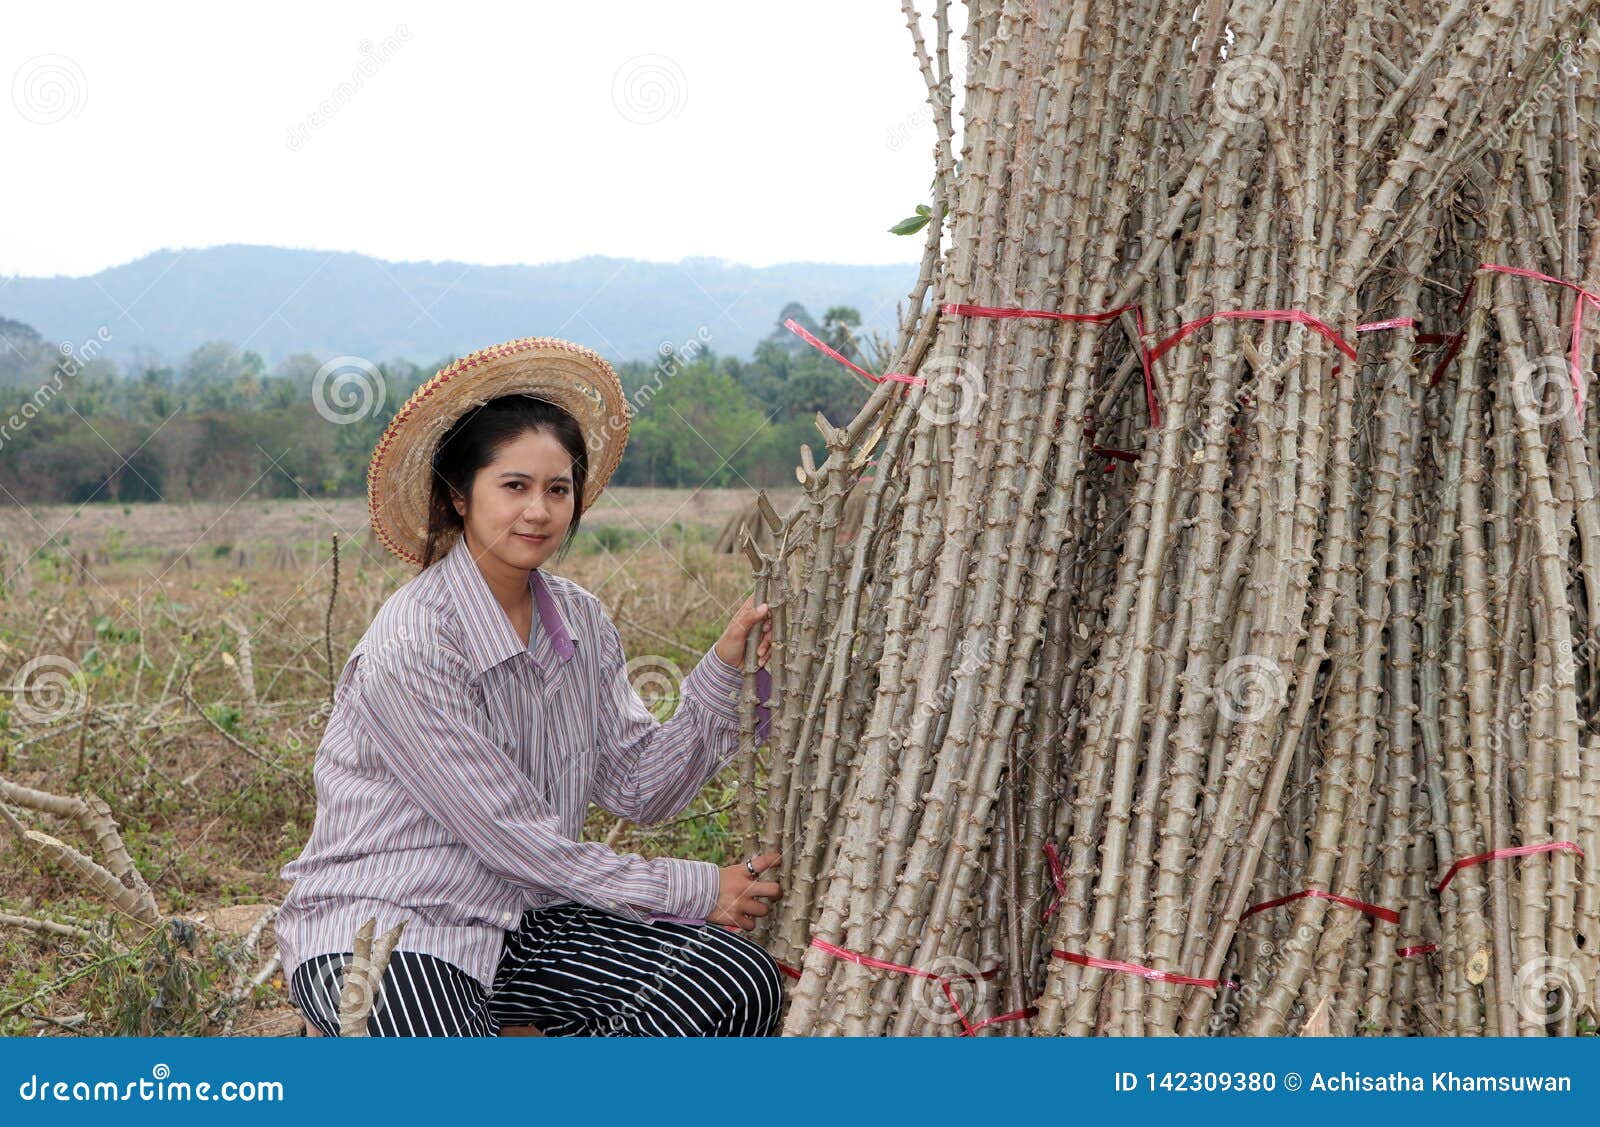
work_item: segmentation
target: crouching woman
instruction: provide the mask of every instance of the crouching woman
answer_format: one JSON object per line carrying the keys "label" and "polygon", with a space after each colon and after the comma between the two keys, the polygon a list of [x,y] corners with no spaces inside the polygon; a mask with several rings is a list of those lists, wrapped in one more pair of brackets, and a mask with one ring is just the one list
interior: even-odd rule
{"label": "crouching woman", "polygon": [[[314,764],[317,807],[309,842],[280,875],[294,882],[274,926],[291,997],[314,1031],[337,1036],[339,1002],[356,930],[371,917],[380,931],[405,923],[382,977],[370,986],[370,1035],[773,1035],[784,999],[776,960],[746,935],[780,894],[773,852],[728,865],[626,854],[581,838],[589,803],[646,827],[674,818],[736,753],[742,657],[749,632],[759,629],[758,662],[766,664],[771,615],[747,598],[714,646],[685,677],[676,714],[658,722],[633,690],[618,631],[594,594],[542,566],[567,545],[621,458],[629,412],[616,375],[599,355],[566,341],[530,337],[476,353],[439,372],[400,409],[376,449],[368,475],[372,527],[392,552],[422,570],[387,599],[346,662]],[[765,740],[772,717],[759,708],[759,739]],[[760,670],[762,700],[770,694],[770,677]]]}

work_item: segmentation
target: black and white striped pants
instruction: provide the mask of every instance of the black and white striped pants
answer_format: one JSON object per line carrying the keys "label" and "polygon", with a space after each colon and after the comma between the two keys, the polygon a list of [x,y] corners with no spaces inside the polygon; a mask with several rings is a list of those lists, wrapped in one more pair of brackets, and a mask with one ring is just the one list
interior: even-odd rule
{"label": "black and white striped pants", "polygon": [[[525,913],[502,952],[492,993],[455,964],[421,952],[395,950],[375,994],[367,1028],[371,1036],[496,1036],[501,1026],[531,1025],[548,1036],[775,1036],[783,1000],[782,983],[776,960],[750,938],[714,924],[640,923],[571,901]],[[290,998],[305,1017],[327,1036],[338,1036],[338,1003],[343,981],[342,968],[354,955],[344,952],[313,956],[296,968],[290,983]]]}

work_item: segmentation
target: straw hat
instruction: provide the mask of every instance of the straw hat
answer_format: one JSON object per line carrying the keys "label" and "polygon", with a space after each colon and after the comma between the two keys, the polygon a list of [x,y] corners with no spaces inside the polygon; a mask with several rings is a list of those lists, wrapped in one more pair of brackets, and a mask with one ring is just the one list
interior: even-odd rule
{"label": "straw hat", "polygon": [[520,338],[474,352],[434,374],[399,409],[375,448],[368,470],[369,515],[375,535],[399,558],[420,567],[426,543],[433,457],[440,439],[463,414],[499,396],[521,393],[554,402],[578,420],[588,452],[588,471],[583,508],[590,508],[621,460],[630,426],[629,406],[615,371],[602,357],[588,348],[554,337]]}

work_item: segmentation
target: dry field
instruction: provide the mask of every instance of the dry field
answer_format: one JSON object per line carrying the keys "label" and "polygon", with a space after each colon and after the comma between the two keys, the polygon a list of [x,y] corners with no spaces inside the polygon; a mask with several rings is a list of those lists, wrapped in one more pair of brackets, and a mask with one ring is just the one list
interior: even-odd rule
{"label": "dry field", "polygon": [[[0,784],[105,802],[165,925],[151,929],[95,891],[79,861],[16,831],[43,833],[114,871],[105,844],[80,820],[10,801],[0,803],[0,878],[0,1035],[290,1034],[297,1028],[274,957],[270,925],[251,930],[288,887],[275,874],[304,844],[313,820],[312,759],[329,706],[330,685],[377,608],[411,573],[368,537],[364,500],[203,506],[55,506],[0,510],[0,677]],[[716,639],[750,586],[743,557],[713,555],[709,547],[746,492],[608,489],[564,560],[551,566],[599,595],[618,624],[630,658],[653,653],[685,672]],[[727,794],[720,781],[707,787],[685,820],[649,832],[622,826],[614,844],[641,853],[723,859]],[[589,835],[602,838],[618,829],[593,810]],[[780,511],[795,498],[777,495]]]}

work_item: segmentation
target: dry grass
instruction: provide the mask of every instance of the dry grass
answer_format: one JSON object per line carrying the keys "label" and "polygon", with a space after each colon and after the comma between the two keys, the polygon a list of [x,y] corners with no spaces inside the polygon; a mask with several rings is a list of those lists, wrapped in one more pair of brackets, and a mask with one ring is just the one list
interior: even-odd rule
{"label": "dry grass", "polygon": [[[235,1034],[279,1035],[295,1028],[281,975],[275,975],[230,1013],[216,1008],[218,994],[234,988],[241,920],[280,900],[287,886],[275,873],[304,846],[314,815],[310,767],[327,709],[329,685],[381,602],[412,574],[368,541],[364,503],[272,502],[228,506],[50,507],[0,514],[5,576],[0,607],[0,778],[60,794],[97,794],[107,802],[164,915],[198,921],[195,934],[149,936],[88,893],[78,878],[0,829],[0,912],[84,923],[107,933],[115,948],[0,926],[0,1035],[217,1032],[221,1016],[233,1016]],[[619,625],[629,655],[658,654],[686,671],[715,639],[750,586],[743,558],[713,555],[707,545],[747,497],[742,491],[615,490],[587,515],[579,541],[555,570],[598,594]],[[653,834],[629,829],[617,846],[650,854],[722,859],[725,793],[719,781],[697,798],[694,817]],[[93,853],[75,826],[30,813],[24,822]],[[341,540],[338,592],[328,619],[333,573],[330,548],[335,531]],[[272,955],[270,928],[247,960],[251,970]],[[602,837],[611,828],[600,811],[591,811],[590,837]],[[249,633],[248,659],[237,628]]]}

